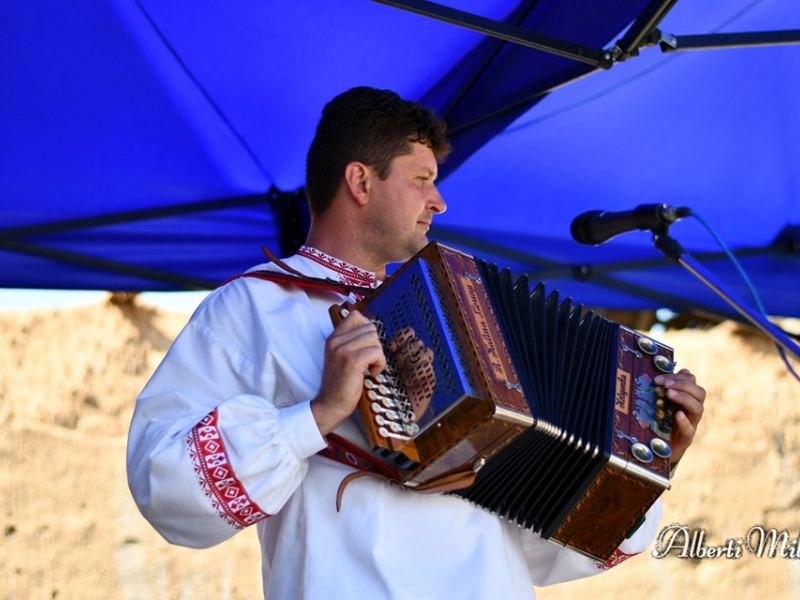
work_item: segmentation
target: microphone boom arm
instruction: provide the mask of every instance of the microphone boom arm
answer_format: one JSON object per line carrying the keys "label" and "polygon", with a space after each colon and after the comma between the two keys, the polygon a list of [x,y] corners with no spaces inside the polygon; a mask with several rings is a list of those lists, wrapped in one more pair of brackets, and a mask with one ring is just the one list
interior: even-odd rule
{"label": "microphone boom arm", "polygon": [[679,243],[667,234],[666,225],[661,231],[654,231],[653,239],[655,247],[669,259],[679,264],[690,273],[714,292],[749,322],[775,343],[794,356],[794,358],[800,360],[800,347],[789,336],[760,313],[752,310],[732,292],[725,289],[721,283],[709,272],[696,261],[683,249]]}

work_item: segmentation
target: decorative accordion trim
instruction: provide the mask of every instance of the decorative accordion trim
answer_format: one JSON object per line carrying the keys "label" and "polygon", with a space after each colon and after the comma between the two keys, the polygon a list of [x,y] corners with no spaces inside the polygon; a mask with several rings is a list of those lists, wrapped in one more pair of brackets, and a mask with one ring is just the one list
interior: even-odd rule
{"label": "decorative accordion trim", "polygon": [[390,479],[397,479],[397,474],[388,467],[379,461],[371,454],[359,448],[342,437],[334,433],[329,433],[326,437],[327,444],[326,448],[318,452],[318,454],[330,459],[357,469],[360,471],[368,471],[380,474]]}
{"label": "decorative accordion trim", "polygon": [[242,483],[236,476],[230,463],[226,449],[218,427],[218,411],[214,410],[192,429],[186,437],[186,441],[197,479],[205,494],[220,517],[235,529],[243,529],[270,516],[262,510],[248,495]]}
{"label": "decorative accordion trim", "polygon": [[333,257],[321,251],[309,246],[303,245],[297,252],[298,255],[305,257],[318,263],[339,274],[342,278],[343,283],[356,286],[373,287],[377,284],[377,280],[374,273],[365,270],[339,259]]}

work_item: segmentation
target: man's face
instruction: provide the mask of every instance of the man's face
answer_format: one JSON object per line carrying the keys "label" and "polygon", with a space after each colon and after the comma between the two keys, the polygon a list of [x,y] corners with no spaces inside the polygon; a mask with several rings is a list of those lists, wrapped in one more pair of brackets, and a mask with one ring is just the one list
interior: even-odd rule
{"label": "man's face", "polygon": [[366,223],[365,238],[371,240],[372,250],[382,257],[384,264],[406,261],[428,243],[427,234],[434,214],[443,213],[447,208],[434,183],[438,173],[438,165],[432,150],[424,144],[413,143],[409,154],[402,155],[393,159],[387,178],[382,181],[373,170],[372,184],[369,194],[369,213]]}

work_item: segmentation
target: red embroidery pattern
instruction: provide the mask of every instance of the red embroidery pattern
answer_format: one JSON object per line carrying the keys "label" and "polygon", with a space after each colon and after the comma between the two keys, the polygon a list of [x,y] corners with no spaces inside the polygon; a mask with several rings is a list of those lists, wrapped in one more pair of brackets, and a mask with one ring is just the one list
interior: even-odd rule
{"label": "red embroidery pattern", "polygon": [[373,287],[377,284],[375,274],[350,264],[340,259],[335,258],[321,251],[309,246],[302,246],[296,253],[310,259],[336,272],[341,276],[343,283],[356,286]]}
{"label": "red embroidery pattern", "polygon": [[236,477],[227,455],[226,449],[218,428],[218,413],[215,409],[190,431],[186,439],[196,476],[205,494],[219,515],[237,529],[242,529],[270,516],[262,510],[247,494],[242,483]]}
{"label": "red embroidery pattern", "polygon": [[620,564],[629,558],[637,554],[628,554],[621,551],[617,549],[614,554],[604,563],[596,562],[596,566],[601,570],[607,570],[612,568]]}

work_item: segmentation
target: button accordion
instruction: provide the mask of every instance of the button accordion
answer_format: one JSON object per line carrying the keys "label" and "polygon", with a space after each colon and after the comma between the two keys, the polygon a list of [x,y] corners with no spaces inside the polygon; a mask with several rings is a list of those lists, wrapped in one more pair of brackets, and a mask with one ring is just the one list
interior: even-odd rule
{"label": "button accordion", "polygon": [[669,484],[671,407],[653,379],[658,373],[673,371],[673,349],[544,289],[543,283],[532,286],[525,275],[514,281],[509,271],[432,241],[379,288],[358,303],[333,306],[330,312],[335,323],[356,308],[376,323],[387,359],[387,368],[377,377],[367,376],[358,411],[360,424],[374,455],[407,487],[422,489],[470,472],[464,487],[450,492],[548,539],[599,560],[607,560]]}

